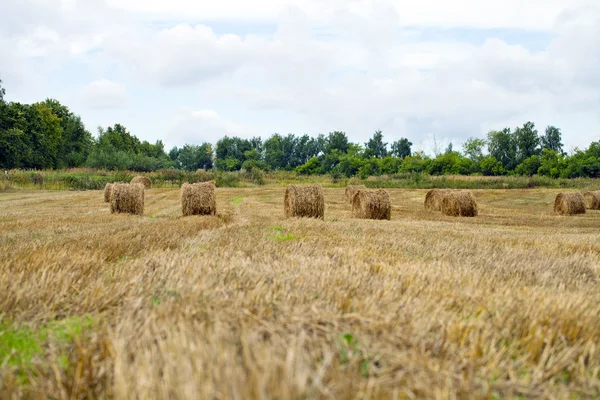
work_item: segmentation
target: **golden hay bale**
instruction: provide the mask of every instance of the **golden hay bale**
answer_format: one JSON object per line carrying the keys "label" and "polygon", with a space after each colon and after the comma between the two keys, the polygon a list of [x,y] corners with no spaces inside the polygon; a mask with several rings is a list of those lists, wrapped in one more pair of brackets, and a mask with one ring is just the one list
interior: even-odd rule
{"label": "golden hay bale", "polygon": [[347,199],[350,203],[352,203],[354,195],[360,190],[362,189],[363,190],[367,189],[365,185],[350,185],[345,188],[345,195]]}
{"label": "golden hay bale", "polygon": [[137,176],[133,178],[130,183],[133,184],[139,184],[139,183],[143,184],[146,189],[151,189],[152,187],[152,182],[148,177],[142,176]]}
{"label": "golden hay bale", "polygon": [[583,195],[579,192],[565,192],[559,193],[556,197],[554,207],[554,211],[560,214],[565,215],[583,214],[586,213],[585,200]]}
{"label": "golden hay bale", "polygon": [[129,184],[115,183],[112,187],[112,194],[110,198],[110,209],[111,213],[128,213],[136,215],[143,215],[144,209],[144,192],[145,188],[143,184]]}
{"label": "golden hay bale", "polygon": [[598,210],[600,209],[600,191],[588,191],[583,194],[585,203],[585,208],[587,209]]}
{"label": "golden hay bale", "polygon": [[443,215],[454,216],[474,217],[478,215],[477,203],[473,195],[470,191],[452,191],[446,194],[442,199],[441,210]]}
{"label": "golden hay bale", "polygon": [[452,190],[446,189],[432,189],[428,191],[425,197],[424,205],[425,209],[432,211],[441,211],[442,199],[448,194],[452,192]]}
{"label": "golden hay bale", "polygon": [[353,217],[362,219],[389,220],[391,219],[391,202],[389,194],[386,190],[365,190],[358,190],[352,200],[352,213]]}
{"label": "golden hay bale", "polygon": [[210,180],[212,181],[191,184],[187,183],[183,183],[180,194],[181,198],[182,212],[184,216],[197,215],[216,215],[216,207],[215,180]]}
{"label": "golden hay bale", "polygon": [[108,183],[105,185],[104,194],[104,201],[108,203],[109,201],[110,203],[110,199],[112,192],[113,185],[112,183]]}
{"label": "golden hay bale", "polygon": [[287,218],[292,217],[303,217],[324,219],[324,194],[321,184],[317,185],[305,186],[292,185],[288,185],[285,193],[284,204],[285,215]]}

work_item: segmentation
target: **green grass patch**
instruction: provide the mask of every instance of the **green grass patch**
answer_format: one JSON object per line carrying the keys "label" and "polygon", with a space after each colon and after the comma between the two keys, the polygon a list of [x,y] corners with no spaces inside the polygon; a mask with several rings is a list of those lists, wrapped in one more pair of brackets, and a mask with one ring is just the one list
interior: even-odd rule
{"label": "green grass patch", "polygon": [[[90,316],[73,317],[57,321],[52,321],[36,330],[26,326],[17,326],[5,321],[0,322],[0,363],[15,367],[21,384],[26,384],[31,373],[32,362],[36,356],[42,356],[46,345],[51,342],[59,347],[67,345],[93,327],[94,321]],[[61,354],[59,360],[62,364],[67,362],[67,354]]]}
{"label": "green grass patch", "polygon": [[272,226],[270,229],[274,232],[268,237],[272,240],[276,242],[280,242],[291,241],[295,239],[294,235],[285,231],[283,227],[279,226]]}

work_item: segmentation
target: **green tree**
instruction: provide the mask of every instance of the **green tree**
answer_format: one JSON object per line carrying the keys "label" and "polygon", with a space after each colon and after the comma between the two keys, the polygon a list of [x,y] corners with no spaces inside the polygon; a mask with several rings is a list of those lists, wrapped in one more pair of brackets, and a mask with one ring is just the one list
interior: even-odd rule
{"label": "green tree", "polygon": [[260,138],[244,139],[236,137],[230,137],[226,136],[217,142],[215,152],[215,164],[216,168],[229,171],[240,170],[245,160],[245,152],[252,149],[255,149],[261,153],[262,147],[262,142]]}
{"label": "green tree", "polygon": [[505,175],[506,171],[502,163],[492,156],[484,156],[479,162],[479,167],[481,171],[484,176],[494,176]]}
{"label": "green tree", "polygon": [[212,145],[209,143],[204,143],[201,145],[191,145],[187,144],[177,151],[177,160],[182,169],[190,171],[194,171],[198,169],[211,169],[213,166],[213,159]]}
{"label": "green tree", "polygon": [[474,161],[478,162],[483,156],[483,150],[486,144],[485,139],[475,138],[471,137],[466,140],[463,145],[463,152],[465,156]]}
{"label": "green tree", "polygon": [[517,146],[517,160],[519,163],[532,156],[540,154],[540,138],[533,122],[526,122],[522,127],[516,128],[514,134]]}
{"label": "green tree", "polygon": [[382,131],[379,130],[374,133],[372,137],[365,145],[365,149],[364,156],[368,158],[372,157],[379,158],[384,158],[388,154],[387,147],[388,143],[383,142],[383,136]]}
{"label": "green tree", "polygon": [[0,80],[0,102],[3,102],[4,100],[5,92],[6,94],[5,88],[2,87],[2,83],[3,83],[1,79]]}
{"label": "green tree", "polygon": [[[510,128],[506,128],[501,131],[492,131],[488,133],[487,143],[489,156],[500,162],[505,169],[512,170],[517,166],[517,142],[514,136],[511,132]],[[486,165],[488,165],[490,161],[486,161]]]}
{"label": "green tree", "polygon": [[393,142],[391,146],[391,155],[401,158],[403,158],[411,156],[411,150],[412,142],[405,138],[401,138],[398,140]]}
{"label": "green tree", "polygon": [[559,154],[563,154],[562,134],[559,128],[552,126],[547,126],[545,130],[545,134],[541,138],[541,148],[544,149],[552,150]]}
{"label": "green tree", "polygon": [[329,154],[336,150],[342,153],[348,153],[349,143],[346,133],[339,131],[335,131],[330,133],[325,141],[324,150],[325,154]]}
{"label": "green tree", "polygon": [[65,106],[56,100],[52,99],[46,99],[44,104],[52,110],[53,114],[60,118],[60,124],[62,128],[62,139],[59,151],[59,165],[70,167],[78,167],[84,164],[93,144],[93,138],[91,134],[85,127],[80,117],[74,114]]}
{"label": "green tree", "polygon": [[534,155],[524,160],[517,166],[515,170],[516,174],[521,175],[526,175],[531,176],[537,173],[541,165],[541,159],[539,155]]}

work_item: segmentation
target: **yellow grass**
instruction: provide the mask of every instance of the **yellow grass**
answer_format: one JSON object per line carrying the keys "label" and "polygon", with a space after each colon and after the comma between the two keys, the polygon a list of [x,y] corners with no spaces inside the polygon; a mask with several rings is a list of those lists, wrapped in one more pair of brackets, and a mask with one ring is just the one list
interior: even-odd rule
{"label": "yellow grass", "polygon": [[354,220],[342,188],[325,188],[326,219],[283,219],[284,188],[267,187],[258,189],[217,189],[217,216],[182,217],[178,189],[147,189],[144,216],[111,215],[100,191],[76,192],[21,191],[0,194],[0,354],[8,354],[2,343],[8,328],[39,332],[52,321],[88,317],[94,322],[72,341],[52,334],[42,338],[39,352],[24,366],[9,361],[20,356],[16,350],[0,364],[0,398],[22,397],[47,398],[291,399],[334,398],[597,398],[600,394],[600,211],[563,218],[552,211],[556,190],[472,190],[480,208],[478,218],[452,218],[423,209],[425,190],[389,190],[392,203],[392,221]]}

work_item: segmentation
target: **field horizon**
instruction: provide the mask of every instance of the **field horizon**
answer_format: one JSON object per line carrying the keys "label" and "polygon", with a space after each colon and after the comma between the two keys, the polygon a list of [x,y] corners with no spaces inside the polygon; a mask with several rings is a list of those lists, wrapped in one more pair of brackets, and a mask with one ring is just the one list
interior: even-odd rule
{"label": "field horizon", "polygon": [[480,209],[477,218],[450,217],[423,209],[426,189],[388,189],[392,204],[391,221],[353,219],[342,187],[325,187],[325,220],[284,218],[284,186],[272,184],[245,188],[217,187],[217,215],[182,217],[178,188],[146,189],[144,216],[110,214],[101,190],[80,191],[20,189],[0,193],[0,398],[212,398],[216,399],[317,398],[597,398],[600,394],[600,211],[590,210],[583,215],[559,216],[553,212],[554,198],[561,188],[499,189],[472,189]]}

